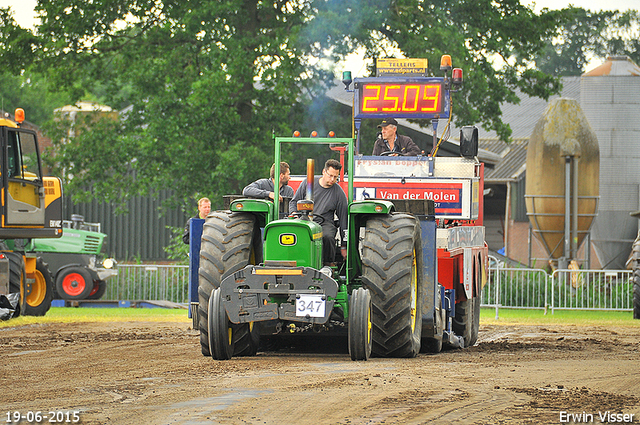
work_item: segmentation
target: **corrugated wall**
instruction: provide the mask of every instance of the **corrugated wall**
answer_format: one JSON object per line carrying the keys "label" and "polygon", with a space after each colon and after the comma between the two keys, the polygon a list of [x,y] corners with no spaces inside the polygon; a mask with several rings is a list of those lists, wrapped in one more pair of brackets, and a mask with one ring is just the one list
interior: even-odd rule
{"label": "corrugated wall", "polygon": [[116,214],[116,207],[106,203],[96,201],[85,203],[74,204],[69,195],[65,193],[64,219],[70,219],[72,214],[81,214],[87,222],[98,222],[102,224],[102,232],[108,234],[106,246],[103,250],[105,255],[113,257],[120,262],[136,260],[145,261],[159,261],[166,260],[167,256],[163,248],[169,244],[171,233],[167,226],[183,228],[189,216],[184,213],[181,208],[161,209],[162,202],[169,198],[169,191],[159,191],[155,197],[134,197],[126,203],[128,212]]}

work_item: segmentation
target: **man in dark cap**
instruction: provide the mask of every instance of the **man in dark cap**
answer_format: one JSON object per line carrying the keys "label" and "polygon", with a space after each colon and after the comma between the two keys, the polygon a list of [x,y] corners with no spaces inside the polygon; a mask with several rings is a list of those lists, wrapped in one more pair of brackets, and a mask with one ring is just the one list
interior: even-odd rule
{"label": "man in dark cap", "polygon": [[421,150],[413,141],[410,137],[397,134],[397,121],[393,118],[387,118],[377,127],[381,129],[381,134],[375,142],[372,155],[376,156],[386,152],[391,152],[388,156],[396,156],[401,155],[416,156],[421,154]]}

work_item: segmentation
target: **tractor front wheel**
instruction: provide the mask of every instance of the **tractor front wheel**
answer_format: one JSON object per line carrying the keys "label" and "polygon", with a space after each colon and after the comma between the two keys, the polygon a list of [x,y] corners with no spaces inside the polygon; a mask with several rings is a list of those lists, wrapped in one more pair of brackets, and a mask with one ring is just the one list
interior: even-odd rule
{"label": "tractor front wheel", "polygon": [[371,217],[367,222],[362,247],[362,264],[363,272],[362,279],[365,287],[370,290],[372,302],[373,354],[385,357],[415,357],[420,351],[422,323],[422,309],[421,305],[422,291],[422,251],[420,227],[416,218],[411,215],[398,213],[388,215]]}
{"label": "tractor front wheel", "polygon": [[217,288],[212,291],[209,299],[208,310],[208,321],[207,325],[208,331],[208,345],[213,359],[218,360],[227,360],[232,358],[234,349],[233,340],[233,328],[229,320],[225,309],[222,302],[221,289]]}
{"label": "tractor front wheel", "polygon": [[86,269],[79,267],[71,267],[59,273],[56,279],[56,289],[59,296],[65,300],[81,300],[86,299],[93,290],[94,284],[90,274]]}
{"label": "tractor front wheel", "polygon": [[95,281],[94,284],[93,288],[91,292],[88,296],[87,299],[92,300],[97,300],[99,299],[105,294],[106,290],[106,282],[102,280],[98,280],[100,281]]}
{"label": "tractor front wheel", "polygon": [[349,309],[348,343],[351,359],[355,361],[360,360],[368,360],[371,354],[372,348],[372,333],[371,310],[371,298],[369,290],[362,288],[358,288],[352,292],[350,300]]}

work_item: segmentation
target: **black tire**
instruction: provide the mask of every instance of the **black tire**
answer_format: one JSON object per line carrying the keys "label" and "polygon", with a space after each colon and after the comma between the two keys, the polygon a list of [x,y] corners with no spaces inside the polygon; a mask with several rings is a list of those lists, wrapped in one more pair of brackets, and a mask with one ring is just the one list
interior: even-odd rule
{"label": "black tire", "polygon": [[445,290],[439,283],[436,288],[436,301],[439,306],[434,313],[434,324],[435,328],[433,337],[423,337],[422,339],[421,352],[426,353],[431,353],[436,354],[442,351],[443,345],[444,328],[446,325],[446,313],[442,305],[441,291]]}
{"label": "black tire", "polygon": [[90,273],[85,268],[79,267],[69,267],[59,272],[56,278],[56,291],[61,298],[65,300],[83,300],[87,298],[94,288],[94,283]]}
{"label": "black tire", "polygon": [[5,254],[9,260],[9,268],[10,272],[9,283],[9,293],[20,293],[20,301],[12,317],[18,317],[23,314],[24,296],[21,292],[21,289],[26,278],[25,273],[25,267],[23,255],[21,253],[11,252],[5,252]]}
{"label": "black tire", "polygon": [[[209,214],[204,224],[201,243],[198,294],[199,301],[198,310],[201,350],[203,355],[207,356],[211,355],[209,347],[208,322],[208,309],[210,295],[212,291],[220,286],[220,282],[226,277],[250,264],[259,264],[262,260],[262,246],[259,228],[256,223],[255,217],[251,214],[225,211],[218,211]],[[240,338],[236,345],[238,354],[253,349],[248,345],[253,340],[250,338]]]}
{"label": "black tire", "polygon": [[463,337],[464,341],[464,347],[472,347],[477,341],[479,330],[480,302],[480,296],[475,296],[470,299],[466,299],[455,304],[455,316],[452,325],[452,329],[456,335]]}
{"label": "black tire", "polygon": [[246,323],[237,325],[235,324],[232,325],[234,329],[233,335],[234,339],[234,356],[254,356],[257,354],[260,343],[260,339],[259,324],[251,322],[253,323]]}
{"label": "black tire", "polygon": [[212,291],[209,299],[208,310],[208,320],[207,324],[208,346],[210,349],[211,357],[216,360],[227,360],[232,358],[234,350],[233,337],[233,328],[230,323],[225,309],[222,303],[221,289],[217,288]]}
{"label": "black tire", "polygon": [[394,213],[390,215],[372,217],[367,221],[362,248],[362,263],[363,271],[362,280],[366,288],[370,290],[372,302],[373,344],[372,351],[374,355],[386,357],[414,357],[420,352],[422,320],[421,303],[423,281],[422,274],[417,272],[422,269],[422,250],[419,224],[416,218],[407,214]]}
{"label": "black tire", "polygon": [[38,257],[36,263],[35,281],[31,284],[27,284],[27,290],[25,310],[22,314],[33,316],[43,316],[49,311],[54,293],[52,277],[48,265],[43,259]]}
{"label": "black tire", "polygon": [[94,281],[94,285],[93,289],[87,297],[87,299],[92,300],[97,300],[99,299],[105,294],[107,285],[105,281],[101,280],[97,281]]}
{"label": "black tire", "polygon": [[368,360],[372,351],[372,333],[371,310],[371,300],[370,291],[363,288],[358,288],[352,292],[349,305],[348,347],[351,359],[355,361],[362,360]]}
{"label": "black tire", "polygon": [[466,299],[455,304],[455,316],[453,320],[452,327],[453,332],[457,335],[463,337],[464,341],[464,347],[472,347],[477,341],[479,333],[480,312],[481,298],[481,273],[479,269],[475,267],[474,272],[475,280],[473,283],[473,288],[478,288],[473,295],[471,299]]}

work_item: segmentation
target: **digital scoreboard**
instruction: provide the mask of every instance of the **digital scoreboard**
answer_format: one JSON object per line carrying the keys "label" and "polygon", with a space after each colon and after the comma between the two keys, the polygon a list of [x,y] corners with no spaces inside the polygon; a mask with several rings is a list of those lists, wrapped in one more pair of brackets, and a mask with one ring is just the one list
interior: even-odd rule
{"label": "digital scoreboard", "polygon": [[414,80],[385,78],[367,78],[356,80],[355,113],[355,118],[383,118],[387,117],[402,118],[448,118],[449,113],[448,102],[448,92],[444,87],[444,81],[440,78],[418,78]]}

